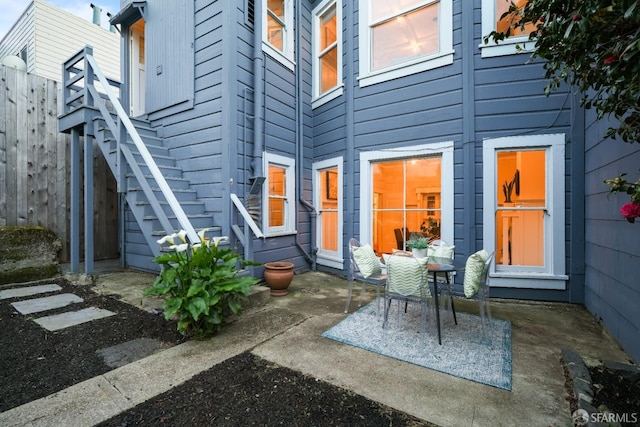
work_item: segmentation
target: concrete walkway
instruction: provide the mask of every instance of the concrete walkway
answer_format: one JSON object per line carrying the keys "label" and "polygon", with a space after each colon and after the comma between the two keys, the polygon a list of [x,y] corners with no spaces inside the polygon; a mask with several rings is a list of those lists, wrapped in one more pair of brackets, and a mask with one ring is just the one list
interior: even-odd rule
{"label": "concrete walkway", "polygon": [[[287,297],[271,298],[267,288],[257,287],[250,306],[237,321],[227,327],[214,339],[203,342],[188,342],[126,365],[57,393],[0,414],[0,426],[86,426],[101,422],[181,383],[216,364],[247,350],[265,359],[339,386],[441,426],[563,426],[572,425],[560,356],[562,348],[570,348],[584,357],[602,358],[626,362],[630,359],[582,306],[551,303],[534,303],[498,300],[492,302],[493,316],[512,321],[513,391],[505,391],[402,362],[321,337],[323,332],[343,319],[347,290],[346,280],[318,272],[310,272],[295,277]],[[125,301],[147,310],[160,307],[161,301],[141,298],[143,290],[150,285],[155,276],[128,270],[114,273],[104,272],[97,277],[95,289],[106,294],[120,294]],[[458,311],[476,312],[476,305],[461,299],[455,303]],[[357,309],[357,298],[352,304],[352,310]]]}

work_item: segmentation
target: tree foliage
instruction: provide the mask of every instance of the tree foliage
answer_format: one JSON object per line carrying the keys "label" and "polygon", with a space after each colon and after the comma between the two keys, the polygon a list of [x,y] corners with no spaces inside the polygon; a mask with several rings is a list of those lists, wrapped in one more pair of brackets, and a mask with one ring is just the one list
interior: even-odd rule
{"label": "tree foliage", "polygon": [[[608,129],[606,136],[630,143],[640,142],[640,6],[638,0],[528,0],[521,8],[511,1],[509,9],[502,17],[512,23],[504,32],[493,31],[483,39],[486,44],[492,41],[499,43],[513,34],[520,34],[528,23],[533,30],[529,34],[529,43],[534,43],[532,58],[540,58],[544,60],[545,77],[549,80],[545,90],[547,95],[564,83],[568,83],[580,90],[582,104],[587,108],[595,108],[598,119],[614,116],[619,127]],[[624,174],[615,179],[604,181],[611,186],[611,192],[625,192],[633,196],[632,204],[640,200],[640,180],[634,183],[626,182]]]}

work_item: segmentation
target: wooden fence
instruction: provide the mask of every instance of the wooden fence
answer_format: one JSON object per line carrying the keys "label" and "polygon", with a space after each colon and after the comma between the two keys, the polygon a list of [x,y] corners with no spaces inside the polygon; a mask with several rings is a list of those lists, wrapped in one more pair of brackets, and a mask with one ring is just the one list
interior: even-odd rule
{"label": "wooden fence", "polygon": [[[59,256],[60,262],[69,262],[70,196],[69,184],[70,178],[69,135],[58,132],[57,119],[59,112],[59,82],[0,65],[0,225],[38,225],[52,230],[61,239],[63,246]],[[95,259],[109,259],[118,257],[118,200],[115,180],[99,149],[94,147],[94,247]],[[81,218],[81,231],[85,219]],[[82,257],[84,250],[83,245],[80,252]],[[82,245],[85,238],[81,235]],[[82,136],[79,141],[84,144]]]}

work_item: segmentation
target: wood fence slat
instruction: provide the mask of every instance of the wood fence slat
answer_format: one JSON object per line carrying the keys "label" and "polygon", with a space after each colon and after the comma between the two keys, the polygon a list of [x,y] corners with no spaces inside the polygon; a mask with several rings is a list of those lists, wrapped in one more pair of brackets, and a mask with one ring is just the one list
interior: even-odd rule
{"label": "wood fence slat", "polygon": [[6,153],[7,161],[5,181],[5,186],[7,193],[6,201],[7,205],[6,210],[7,213],[6,224],[10,226],[17,226],[18,210],[17,198],[18,194],[17,171],[17,154],[18,150],[17,145],[18,138],[17,129],[18,106],[19,98],[17,95],[17,70],[4,66],[6,74],[6,121],[7,125],[6,136]]}
{"label": "wood fence slat", "polygon": [[6,194],[7,196],[6,180],[1,178],[6,176],[7,158],[7,127],[6,114],[7,104],[6,100],[7,86],[7,82],[6,67],[0,67],[0,109],[5,108],[0,115],[0,226],[4,226],[7,225],[7,211]]}
{"label": "wood fence slat", "polygon": [[29,106],[28,93],[27,74],[16,70],[16,87],[17,109],[16,132],[17,136],[16,143],[17,154],[16,159],[16,174],[17,190],[16,194],[17,208],[17,225],[28,225],[28,192],[27,179],[29,171],[27,167],[27,160],[29,153],[29,117],[30,113]]}
{"label": "wood fence slat", "polygon": [[50,164],[47,154],[47,138],[46,128],[47,114],[45,106],[47,94],[46,87],[47,85],[46,80],[38,79],[35,85],[35,92],[37,112],[36,116],[37,120],[36,129],[36,140],[37,160],[34,165],[35,173],[35,182],[36,194],[34,200],[34,220],[39,226],[47,226],[48,210],[48,169]]}

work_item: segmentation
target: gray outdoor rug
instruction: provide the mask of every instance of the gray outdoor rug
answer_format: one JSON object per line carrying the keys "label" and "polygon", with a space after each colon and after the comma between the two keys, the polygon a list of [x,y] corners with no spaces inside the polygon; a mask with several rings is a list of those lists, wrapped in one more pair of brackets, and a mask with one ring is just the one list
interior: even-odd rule
{"label": "gray outdoor rug", "polygon": [[420,331],[420,309],[418,305],[409,305],[408,313],[402,313],[398,325],[397,304],[392,302],[389,317],[389,323],[386,329],[382,329],[382,303],[380,317],[376,318],[376,305],[375,301],[350,315],[345,319],[322,334],[322,336],[387,356],[458,377],[510,391],[512,386],[511,343],[511,322],[493,318],[491,333],[491,345],[484,339],[480,316],[457,312],[458,325],[454,324],[452,312],[441,310],[442,326],[442,345],[438,344],[435,322],[430,320],[436,316],[430,312],[428,317],[426,339]]}

